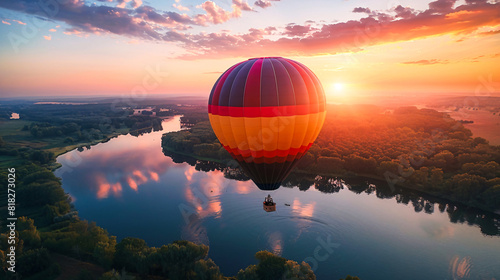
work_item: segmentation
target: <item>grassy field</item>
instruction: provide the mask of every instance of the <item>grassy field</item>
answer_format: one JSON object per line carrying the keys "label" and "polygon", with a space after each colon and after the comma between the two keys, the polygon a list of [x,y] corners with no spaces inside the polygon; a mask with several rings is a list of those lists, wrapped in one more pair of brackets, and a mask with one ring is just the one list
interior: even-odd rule
{"label": "grassy field", "polygon": [[[72,150],[80,146],[93,145],[103,141],[103,139],[83,143],[71,144],[64,142],[68,136],[50,137],[39,139],[34,138],[29,131],[22,131],[22,128],[26,125],[30,125],[31,121],[17,120],[8,120],[6,121],[0,121],[0,136],[7,142],[19,148],[23,147],[27,147],[46,150],[52,152],[57,156],[64,153]],[[0,167],[14,166],[12,165],[21,163],[17,157],[0,156]],[[108,135],[105,140],[129,132],[129,128],[121,128],[112,134]]]}
{"label": "grassy field", "polygon": [[20,166],[24,164],[25,160],[14,156],[0,156],[0,168],[4,169],[7,168],[18,166]]}
{"label": "grassy field", "polygon": [[44,149],[54,153],[56,157],[62,154],[77,148],[81,146],[94,145],[107,140],[129,132],[128,128],[123,128],[109,135],[104,139],[97,140],[89,142],[81,143],[69,145],[63,141],[67,138],[66,137],[50,138],[50,140],[46,142],[46,145],[42,147]]}
{"label": "grassy field", "polygon": [[27,137],[31,136],[29,131],[22,131],[22,129],[25,125],[29,125],[31,123],[30,121],[18,120],[5,120],[1,121],[0,119],[0,125],[1,129],[0,132],[0,136],[7,142],[15,142],[26,139],[26,137]]}

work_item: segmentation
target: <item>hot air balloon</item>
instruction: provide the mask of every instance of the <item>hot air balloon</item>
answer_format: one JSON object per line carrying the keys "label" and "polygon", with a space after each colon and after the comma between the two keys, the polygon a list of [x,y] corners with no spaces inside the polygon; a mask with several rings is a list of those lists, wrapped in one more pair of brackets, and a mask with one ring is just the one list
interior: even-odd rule
{"label": "hot air balloon", "polygon": [[283,181],[311,146],[322,128],[326,113],[325,108],[325,96],[321,83],[312,71],[302,64],[289,59],[278,57],[263,57],[250,59],[232,66],[221,75],[214,85],[211,91],[208,104],[208,112],[211,125],[219,141],[261,190],[273,190],[278,189]]}

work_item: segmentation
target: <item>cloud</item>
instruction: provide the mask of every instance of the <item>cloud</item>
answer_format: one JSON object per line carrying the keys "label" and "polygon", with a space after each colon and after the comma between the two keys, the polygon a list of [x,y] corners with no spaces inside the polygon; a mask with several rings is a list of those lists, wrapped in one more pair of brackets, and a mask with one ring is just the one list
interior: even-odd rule
{"label": "cloud", "polygon": [[[400,6],[387,13],[373,12],[360,20],[332,23],[324,23],[316,30],[306,32],[307,28],[301,25],[289,24],[279,38],[272,40],[266,37],[249,42],[244,39],[244,34],[222,34],[212,33],[195,36],[187,36],[189,42],[184,45],[188,53],[180,57],[185,59],[230,57],[239,56],[247,57],[250,52],[254,56],[265,55],[318,55],[360,51],[369,46],[386,43],[411,40],[447,34],[456,35],[470,34],[485,26],[495,26],[500,24],[500,3],[490,3],[482,1],[476,1],[453,8],[455,1],[440,0],[430,3],[428,10],[417,12],[413,9]],[[425,65],[437,62],[430,60],[419,62]]]}
{"label": "cloud", "polygon": [[401,63],[403,64],[409,64],[424,65],[441,64],[446,64],[450,62],[448,60],[444,60],[432,59],[430,60],[425,60],[411,61]]}
{"label": "cloud", "polygon": [[12,21],[17,23],[21,25],[25,25],[27,24],[23,22],[18,20],[12,20]]}
{"label": "cloud", "polygon": [[43,36],[46,40],[50,41],[51,40],[51,36],[49,35],[47,36]]}
{"label": "cloud", "polygon": [[132,2],[131,6],[134,8],[136,8],[142,5],[143,4],[142,0],[132,0]]}
{"label": "cloud", "polygon": [[[82,35],[111,33],[141,39],[173,42],[184,48],[185,53],[179,57],[187,59],[233,57],[253,55],[302,55],[306,56],[360,51],[369,46],[386,43],[411,40],[447,34],[465,36],[478,33],[482,27],[491,27],[500,25],[500,2],[491,2],[479,0],[466,0],[465,4],[457,6],[456,0],[439,0],[429,3],[427,10],[419,11],[400,5],[386,12],[375,11],[368,8],[358,7],[352,11],[366,14],[362,19],[342,22],[324,22],[300,24],[290,24],[280,27],[261,29],[253,28],[242,34],[233,34],[223,31],[207,33],[192,34],[184,31],[196,25],[220,24],[241,16],[242,11],[253,11],[246,0],[232,0],[232,10],[225,10],[212,1],[206,1],[198,6],[204,13],[189,15],[170,11],[164,12],[143,4],[135,8],[123,8],[85,4],[85,0],[71,0],[59,4],[58,11],[49,19],[64,22],[70,26],[64,33]],[[0,7],[29,14],[38,15],[43,12],[38,4],[38,0],[1,0]],[[118,5],[129,2],[131,6],[138,5],[139,0],[117,0]],[[271,2],[267,0],[255,1],[257,7],[268,7]],[[420,61],[422,65],[433,64],[436,60]],[[481,35],[495,35],[498,31],[488,31]]]}
{"label": "cloud", "polygon": [[219,75],[223,73],[224,72],[213,71],[215,72],[205,72],[202,74],[218,74]]}
{"label": "cloud", "polygon": [[[42,9],[36,0],[1,0],[0,7],[33,15],[47,15],[45,20],[51,20],[62,21],[71,26],[66,33],[73,33],[77,31],[92,34],[101,34],[110,33],[151,40],[162,40],[165,32],[172,31],[169,29],[182,30],[187,30],[193,25],[200,25],[217,24],[225,22],[232,18],[241,17],[241,10],[253,10],[244,0],[233,0],[233,11],[227,11],[220,7],[212,1],[206,1],[199,6],[207,13],[196,15],[192,17],[172,11],[162,12],[150,6],[142,5],[142,0],[116,0],[117,8],[104,5],[87,5],[84,0],[77,0],[58,2],[57,13],[47,13],[48,8]],[[125,8],[128,2],[132,8]]]}
{"label": "cloud", "polygon": [[436,1],[429,3],[429,9],[428,11],[432,13],[436,13],[440,14],[444,13],[448,13],[452,11],[453,11],[453,5],[455,4],[456,0],[439,0],[437,1]]}
{"label": "cloud", "polygon": [[[66,1],[58,5],[58,12],[53,14],[51,19],[65,22],[71,26],[70,30],[88,33],[112,33],[120,35],[125,35],[147,39],[161,39],[161,35],[156,29],[154,25],[137,15],[135,10],[118,8],[106,6],[87,6],[83,0],[76,0],[72,1]],[[0,1],[0,7],[23,12],[30,14],[45,14],[39,5],[37,0],[21,0],[17,1],[11,0]]]}
{"label": "cloud", "polygon": [[81,36],[79,35],[83,33],[76,29],[67,29],[67,30],[63,32],[63,34],[68,35],[76,35]]}
{"label": "cloud", "polygon": [[357,7],[355,8],[354,8],[352,12],[355,13],[364,13],[371,14],[372,12],[369,8]]}
{"label": "cloud", "polygon": [[180,11],[188,11],[191,10],[187,7],[183,6],[180,4],[175,4],[174,2],[173,7],[179,10]]}
{"label": "cloud", "polygon": [[232,0],[233,6],[233,8],[236,8],[240,10],[249,11],[253,11],[253,10],[248,3],[244,0]]}
{"label": "cloud", "polygon": [[227,11],[220,7],[212,1],[206,1],[199,6],[207,13],[205,14],[198,14],[194,19],[195,22],[200,25],[207,25],[207,23],[219,24],[227,21],[234,16],[239,16],[233,12]]}
{"label": "cloud", "polygon": [[49,29],[49,32],[56,32],[58,30],[51,28],[53,29]]}
{"label": "cloud", "polygon": [[416,13],[414,9],[408,7],[404,7],[400,5],[398,5],[395,9],[394,7],[394,11],[396,14],[396,18],[409,19],[410,19],[415,16]]}
{"label": "cloud", "polygon": [[422,222],[420,225],[421,229],[426,233],[432,238],[437,239],[448,238],[453,237],[455,233],[455,230],[452,226],[448,225],[442,225],[438,223],[434,222],[430,222],[428,221],[426,222]]}
{"label": "cloud", "polygon": [[264,9],[269,7],[273,5],[272,4],[271,1],[275,1],[276,2],[281,0],[258,0],[254,2],[254,5]]}
{"label": "cloud", "polygon": [[2,20],[2,23],[7,25],[11,25],[12,24],[6,21]]}
{"label": "cloud", "polygon": [[285,32],[282,34],[290,37],[294,37],[297,36],[302,37],[314,29],[309,25],[303,25],[289,24],[289,25],[285,27]]}
{"label": "cloud", "polygon": [[267,0],[261,1],[263,0],[257,0],[259,1],[255,1],[254,5],[262,8],[266,8],[271,6],[272,4],[271,5],[270,1],[265,1]]}
{"label": "cloud", "polygon": [[486,36],[494,35],[499,34],[500,34],[500,30],[491,30],[493,31],[488,31],[479,33],[479,35]]}
{"label": "cloud", "polygon": [[132,0],[118,0],[118,3],[116,7],[121,8],[125,8],[126,4]]}

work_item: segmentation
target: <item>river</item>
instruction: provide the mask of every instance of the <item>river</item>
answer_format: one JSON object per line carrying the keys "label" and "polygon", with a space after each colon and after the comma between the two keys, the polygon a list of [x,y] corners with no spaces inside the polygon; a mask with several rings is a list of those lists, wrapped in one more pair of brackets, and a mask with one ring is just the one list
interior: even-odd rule
{"label": "river", "polygon": [[[256,263],[254,255],[258,250],[266,250],[299,262],[305,260],[312,266],[318,279],[336,280],[351,274],[364,279],[500,279],[500,223],[498,216],[464,209],[446,202],[399,190],[394,193],[382,183],[358,178],[347,180],[312,177],[309,181],[298,179],[300,190],[293,181],[273,192],[260,191],[252,182],[228,179],[228,170],[214,167],[210,164],[163,155],[161,144],[162,133],[180,130],[180,117],[176,116],[162,121],[163,130],[137,136],[123,135],[80,151],[74,150],[56,158],[63,166],[54,172],[62,179],[64,190],[71,195],[81,218],[95,222],[119,239],[129,236],[142,238],[151,246],[157,247],[181,238],[210,245],[209,255],[227,276],[234,275],[241,269]],[[269,192],[277,204],[277,211],[268,213],[262,209],[262,200]],[[316,185],[307,184],[312,179]]]}

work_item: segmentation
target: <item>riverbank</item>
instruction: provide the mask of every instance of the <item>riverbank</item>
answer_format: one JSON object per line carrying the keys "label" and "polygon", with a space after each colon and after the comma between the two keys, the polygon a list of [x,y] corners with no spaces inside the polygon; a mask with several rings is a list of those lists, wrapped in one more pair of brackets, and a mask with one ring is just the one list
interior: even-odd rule
{"label": "riverbank", "polygon": [[[490,145],[484,138],[472,137],[472,133],[464,127],[462,123],[451,118],[447,114],[428,109],[418,109],[414,107],[405,107],[396,109],[392,112],[386,112],[375,106],[336,106],[330,105],[324,126],[315,143],[306,154],[295,170],[311,175],[316,174],[330,176],[361,176],[386,182],[391,186],[396,186],[420,192],[493,213],[500,211],[500,146]],[[216,137],[207,119],[197,117],[196,121],[190,122],[190,131],[174,132],[162,136],[162,146],[165,150],[204,160],[227,163],[231,158]]]}
{"label": "riverbank", "polygon": [[[22,133],[26,138],[19,142],[0,141],[0,145],[3,152],[12,154],[1,164],[16,174],[16,210],[18,238],[16,238],[16,266],[17,275],[9,274],[4,263],[0,278],[5,279],[23,278],[52,279],[58,277],[86,279],[105,279],[125,277],[186,279],[187,275],[197,275],[201,278],[224,280],[254,277],[255,271],[247,268],[235,277],[224,277],[214,262],[207,257],[209,246],[199,245],[186,241],[179,241],[156,248],[147,246],[143,239],[128,237],[119,242],[104,229],[91,222],[81,220],[71,203],[71,199],[62,187],[61,179],[56,177],[53,172],[58,167],[55,154],[59,156],[80,147],[87,147],[99,144],[128,133],[141,134],[153,130],[152,126],[134,130],[126,129],[107,134],[98,139],[65,145],[61,138],[44,138],[44,142],[38,141],[36,150],[32,148],[27,132]],[[280,262],[283,266],[277,267],[271,273],[281,272],[295,274],[290,268],[300,266],[302,271],[308,271],[309,276],[314,275],[309,266],[290,261],[266,252],[258,252],[266,255],[266,259],[258,262],[257,267],[267,267],[269,262]],[[7,190],[4,189],[0,206],[0,210],[7,211]],[[166,255],[178,255],[168,263],[157,262]],[[0,171],[0,180],[7,181],[6,168]],[[6,241],[0,245],[0,253],[7,252]],[[172,267],[183,267],[174,271]],[[197,267],[196,273],[190,268]],[[189,259],[182,256],[188,253]]]}
{"label": "riverbank", "polygon": [[[313,177],[320,176],[331,178],[337,178],[346,179],[350,178],[369,179],[375,180],[379,183],[383,183],[390,189],[392,193],[396,194],[397,190],[393,187],[399,187],[403,189],[412,191],[419,195],[424,195],[436,198],[436,199],[443,200],[456,205],[460,205],[466,208],[470,208],[487,212],[500,216],[500,209],[496,210],[486,208],[474,203],[465,203],[455,199],[450,195],[443,194],[435,191],[428,191],[422,190],[422,186],[414,186],[398,182],[391,188],[384,177],[378,176],[371,174],[358,174],[350,172],[313,172],[301,169],[296,169],[291,172],[290,177],[294,174],[308,175]],[[164,151],[175,154],[201,161],[211,162],[215,162],[223,165],[227,165],[227,160],[223,160],[214,158],[203,157],[183,152],[178,152],[168,147],[164,146]]]}

